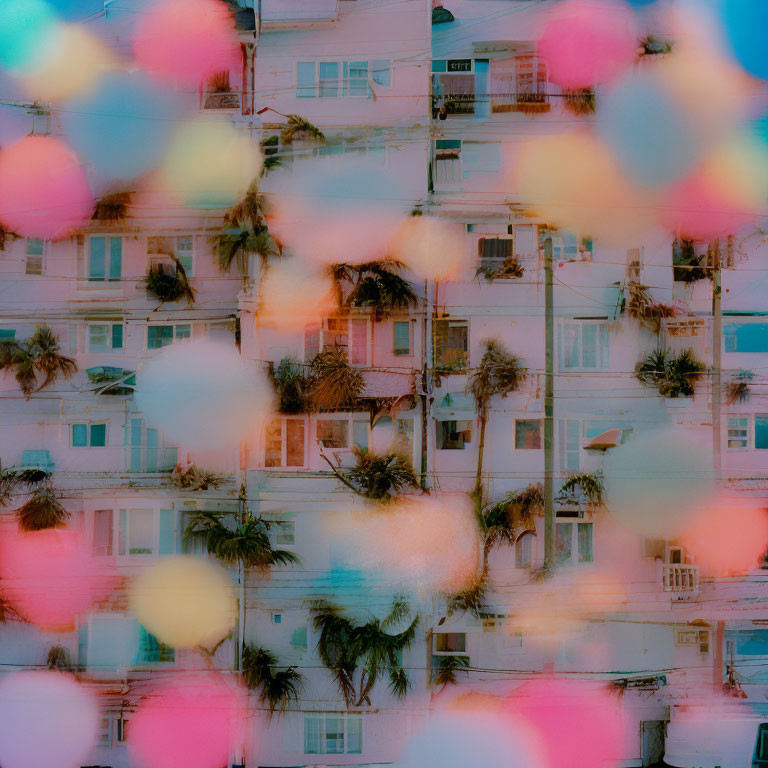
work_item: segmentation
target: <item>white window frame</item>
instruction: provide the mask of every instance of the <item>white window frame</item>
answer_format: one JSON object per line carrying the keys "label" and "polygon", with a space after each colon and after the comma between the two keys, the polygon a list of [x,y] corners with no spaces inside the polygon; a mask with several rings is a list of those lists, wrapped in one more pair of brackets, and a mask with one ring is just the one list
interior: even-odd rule
{"label": "white window frame", "polygon": [[[348,413],[346,414],[324,414],[318,415],[313,419],[314,423],[314,438],[317,444],[322,450],[334,453],[348,452],[352,452],[355,446],[354,437],[354,427],[355,423],[366,423],[367,445],[370,449],[371,439],[370,417],[366,415],[364,419],[360,413]],[[343,447],[335,448],[323,446],[319,436],[319,421],[345,421],[347,424],[347,445]]]}
{"label": "white window frame", "polygon": [[[335,59],[322,58],[317,60],[310,60],[296,61],[294,67],[295,94],[297,98],[341,99],[349,98],[356,99],[370,99],[374,88],[392,89],[393,77],[392,60],[377,60],[357,58]],[[333,64],[337,65],[336,90],[336,95],[321,95],[321,86],[320,73],[322,64]],[[365,78],[354,78],[355,83],[364,81],[366,86],[364,92],[352,93],[350,86],[353,79],[350,75],[352,63],[366,63],[366,73]],[[300,85],[298,75],[299,64],[314,64],[314,75],[312,85]],[[389,84],[383,84],[373,79],[374,64],[389,61]],[[302,88],[311,89],[311,93],[298,95],[298,91]],[[385,71],[383,68],[375,71]]]}
{"label": "white window frame", "polygon": [[[451,632],[433,631],[432,650],[434,656],[460,656],[469,657],[469,634],[466,632]],[[447,650],[443,651],[437,649],[437,640],[438,636],[447,634],[456,635],[464,635],[464,651]]]}
{"label": "white window frame", "polygon": [[[48,241],[40,238],[25,238],[25,276],[39,277],[45,275],[46,258],[48,247]],[[30,253],[29,248],[30,241],[42,242],[42,252],[39,254]],[[40,267],[40,271],[30,271],[30,258],[35,259],[39,259]]]}
{"label": "white window frame", "polygon": [[[534,550],[533,545],[535,538],[534,532],[525,532],[516,539],[515,546],[515,563],[514,568],[522,570],[527,570],[532,567]],[[522,550],[520,547],[522,541],[526,541],[526,545],[528,548],[528,563],[519,564],[519,561],[522,560]],[[519,551],[521,554],[520,558],[518,555]]]}
{"label": "white window frame", "polygon": [[[467,331],[466,337],[467,341],[466,358],[466,365],[460,368],[452,368],[450,372],[465,372],[471,367],[471,343],[470,324],[469,319],[440,318],[448,323],[448,327],[465,327]],[[434,368],[443,371],[443,364],[438,362],[437,357],[436,340],[432,351]]]}
{"label": "white window frame", "polygon": [[[349,365],[353,367],[366,367],[370,358],[371,332],[371,323],[370,318],[349,316],[344,317],[338,316],[323,317],[320,323],[318,345],[319,353],[334,346],[332,339],[339,334],[335,331],[331,331],[328,327],[329,321],[338,321],[343,320],[347,322],[347,340],[346,351]],[[359,323],[365,323],[365,339],[362,362],[352,362],[352,322]],[[303,343],[303,359],[306,364],[310,363],[312,359],[307,348],[307,329],[305,328]]]}
{"label": "white window frame", "polygon": [[[557,525],[566,524],[571,524],[571,554],[570,559],[560,562],[557,558],[557,548],[555,554],[558,567],[577,567],[581,568],[594,566],[595,562],[595,551],[594,522],[590,520],[586,520],[582,518],[555,518],[555,536],[556,538]],[[579,525],[587,525],[591,526],[592,541],[592,560],[579,561],[578,540],[578,530]]]}
{"label": "white window frame", "polygon": [[[364,734],[362,714],[346,712],[304,712],[303,754],[362,754],[364,750]],[[344,745],[343,750],[336,752],[326,752],[326,717],[339,718],[343,720],[343,729]],[[307,723],[310,718],[315,718],[319,720],[318,733],[318,750],[307,752]],[[360,723],[360,750],[350,751],[349,746],[349,723],[353,720]]]}
{"label": "white window frame", "polygon": [[[269,519],[265,518],[265,521],[269,523],[268,535],[270,543],[273,549],[286,549],[293,550],[296,545],[295,537],[296,535],[296,521],[292,518]],[[280,537],[292,537],[292,541],[288,542],[280,541]]]}
{"label": "white window frame", "polygon": [[[115,286],[119,285],[123,279],[124,273],[125,249],[125,236],[121,233],[93,233],[86,236],[86,257],[85,262],[86,274],[85,276],[87,281],[94,284],[104,283]],[[107,244],[110,239],[116,238],[121,240],[121,266],[119,278],[110,278],[110,254],[106,244],[105,247],[105,259],[104,278],[96,278],[91,276],[91,247],[93,238],[104,238]]]}
{"label": "white window frame", "polygon": [[[182,262],[187,277],[191,279],[194,275],[194,268],[196,259],[195,238],[195,234],[182,234],[173,233],[169,234],[155,234],[148,236],[147,243],[147,254],[151,265],[160,264],[170,264],[175,271],[176,266],[175,262],[171,259],[169,254],[149,252],[149,237],[173,239],[174,243],[173,251],[173,256],[181,261],[184,258],[189,257],[189,268]],[[191,240],[191,250],[180,249],[179,242],[182,238]]]}
{"label": "white window frame", "polygon": [[[80,421],[70,423],[70,447],[75,449],[88,448],[92,448],[103,449],[109,447],[109,423],[108,419],[103,421],[88,422]],[[91,446],[91,427],[104,425],[105,429],[105,446]],[[81,425],[86,427],[86,446],[74,446],[74,427]]]}
{"label": "white window frame", "polygon": [[[393,355],[397,357],[408,357],[413,355],[414,340],[413,340],[415,325],[409,318],[404,319],[398,318],[394,318],[392,322]],[[395,329],[397,323],[406,323],[408,330],[408,351],[398,351],[395,345]]]}
{"label": "white window frame", "polygon": [[[754,438],[753,435],[754,431],[753,420],[750,415],[738,414],[727,415],[726,426],[726,447],[728,452],[742,452],[751,450]],[[731,420],[744,420],[746,423],[744,429],[746,430],[745,445],[741,446],[730,446],[731,439],[730,434],[732,430],[741,430],[741,427],[731,427]]]}
{"label": "white window frame", "polygon": [[[181,342],[193,338],[193,332],[192,321],[186,322],[154,323],[147,323],[145,335],[145,348],[149,351],[156,351]],[[155,348],[149,348],[149,327],[173,327],[173,339],[170,344]],[[177,335],[177,329],[184,326],[189,327],[189,336],[185,336],[180,339]]]}
{"label": "white window frame", "polygon": [[[543,450],[544,446],[544,419],[535,417],[523,417],[519,418],[515,417],[514,423],[513,444],[513,449],[517,451],[534,451]],[[532,448],[522,447],[518,448],[517,443],[517,426],[518,422],[537,422],[539,426],[538,431],[540,446],[537,448]]]}
{"label": "white window frame", "polygon": [[[122,354],[125,349],[126,329],[123,321],[118,321],[114,322],[110,321],[100,322],[86,322],[86,349],[88,354],[108,354],[115,353]],[[95,350],[91,349],[91,329],[97,327],[107,327],[107,345],[105,350]],[[113,347],[113,326],[120,325],[122,329],[122,347]]]}
{"label": "white window frame", "polygon": [[[453,452],[464,451],[472,447],[472,439],[475,433],[474,426],[475,419],[445,418],[436,418],[435,423],[436,427],[435,438],[435,451],[449,451]],[[451,448],[441,447],[439,439],[440,428],[439,424],[446,422],[465,422],[469,424],[470,440],[464,442],[464,445],[460,448]]]}
{"label": "white window frame", "polygon": [[[560,326],[558,357],[559,357],[559,371],[564,372],[581,372],[604,371],[610,370],[610,334],[608,321],[603,319],[562,319]],[[597,342],[595,350],[596,366],[584,366],[584,356],[583,339],[584,329],[590,326],[596,326]],[[576,326],[578,333],[578,365],[572,366],[565,364],[566,354],[566,335],[568,328]],[[605,340],[604,348],[600,344],[601,328],[604,328]]]}
{"label": "white window frame", "polygon": [[[266,465],[266,425],[265,427],[263,444],[264,452],[264,465],[267,470],[290,469],[296,470],[308,467],[309,443],[310,439],[309,432],[309,420],[307,416],[278,416],[274,419],[270,420],[270,422],[279,420],[281,424],[281,457],[279,465],[269,466]],[[297,421],[302,423],[304,428],[304,439],[303,462],[300,466],[287,465],[287,434],[286,421]]]}

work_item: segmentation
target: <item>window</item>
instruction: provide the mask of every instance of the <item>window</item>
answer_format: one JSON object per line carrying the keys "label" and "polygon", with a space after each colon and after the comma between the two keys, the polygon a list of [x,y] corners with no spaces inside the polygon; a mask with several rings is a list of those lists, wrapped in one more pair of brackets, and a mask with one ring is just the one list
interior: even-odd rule
{"label": "window", "polygon": [[580,470],[580,422],[576,419],[564,419],[558,421],[558,449],[561,471],[566,471],[571,472]]}
{"label": "window", "polygon": [[744,449],[748,449],[748,417],[728,417],[728,449],[733,450]]}
{"label": "window", "polygon": [[15,329],[0,328],[0,341],[11,341],[15,339]]}
{"label": "window", "polygon": [[483,237],[478,240],[478,254],[481,259],[495,259],[502,260],[514,256],[514,242],[512,238],[488,237]]}
{"label": "window", "polygon": [[723,326],[724,342],[724,351],[731,353],[763,353],[768,352],[768,323],[728,323]]}
{"label": "window", "polygon": [[[593,563],[593,523],[556,522],[556,556],[558,564],[564,565],[577,563]],[[576,556],[574,561],[574,552]]]}
{"label": "window", "polygon": [[40,239],[28,238],[26,242],[26,262],[25,273],[28,275],[42,275],[43,267],[44,241]]}
{"label": "window", "polygon": [[368,323],[367,319],[328,318],[319,324],[312,324],[306,327],[304,357],[305,362],[309,362],[321,351],[334,347],[339,347],[345,350],[348,356],[349,363],[353,365],[365,365],[367,361]]}
{"label": "window", "polygon": [[433,325],[434,329],[434,367],[441,370],[463,370],[469,365],[468,345],[469,331],[468,322],[461,320],[436,320]]}
{"label": "window", "polygon": [[609,365],[608,326],[606,322],[570,320],[564,322],[560,329],[561,369],[607,370]]}
{"label": "window", "polygon": [[196,513],[196,506],[195,502],[191,502],[190,509],[179,510],[179,515],[178,538],[177,551],[183,554],[199,557],[207,557],[208,553],[205,537],[201,536],[195,536],[185,537],[184,535],[189,525]]}
{"label": "window", "polygon": [[103,510],[95,510],[93,514],[93,554],[99,556],[111,556],[113,553],[113,518],[114,514],[112,509],[107,509]]}
{"label": "window", "polygon": [[542,440],[542,419],[537,419],[533,420],[515,420],[515,450],[530,449],[540,449],[543,447]]}
{"label": "window", "polygon": [[463,177],[467,178],[470,173],[498,173],[501,167],[502,157],[500,142],[480,142],[464,141],[462,145],[462,165]]}
{"label": "window", "polygon": [[[578,259],[587,260],[591,259],[594,247],[592,239],[585,237],[581,238],[570,232],[563,231],[551,234],[554,260],[574,260]],[[547,230],[543,230],[545,237]]]}
{"label": "window", "polygon": [[374,83],[386,87],[391,86],[391,61],[387,60],[365,61],[350,61],[297,62],[297,83],[296,96],[300,98],[310,98],[318,96],[322,98],[353,97],[361,97],[366,98],[370,96],[369,78]]}
{"label": "window", "polygon": [[518,538],[515,547],[515,568],[531,568],[532,554],[533,533],[525,533]]}
{"label": "window", "polygon": [[186,236],[151,236],[147,238],[147,252],[150,256],[157,255],[175,256],[179,260],[188,278],[193,276],[194,258],[194,240],[192,235]]}
{"label": "window", "polygon": [[458,60],[434,60],[432,64],[432,78],[433,112],[443,109],[446,115],[458,115],[475,114],[475,77],[472,58]]}
{"label": "window", "polygon": [[122,262],[122,237],[89,236],[89,258],[88,277],[90,281],[117,281],[121,280]]}
{"label": "window", "polygon": [[278,613],[272,613],[271,616],[271,623],[274,625],[281,625],[282,623],[282,614]]}
{"label": "window", "polygon": [[755,415],[755,442],[754,447],[761,450],[768,449],[768,415]]}
{"label": "window", "polygon": [[348,447],[348,421],[340,419],[322,419],[317,421],[317,438],[325,448],[338,449]]}
{"label": "window", "polygon": [[106,423],[97,423],[93,424],[80,423],[71,425],[72,447],[105,447],[107,443],[106,437],[107,433],[107,427]]}
{"label": "window", "polygon": [[710,645],[710,634],[708,630],[700,630],[678,629],[675,634],[675,643],[679,645],[691,645],[698,646],[698,650],[700,654],[705,655],[709,653]]}
{"label": "window", "polygon": [[534,55],[523,55],[515,57],[516,91],[516,104],[535,104],[548,105],[547,85],[548,87],[547,69],[545,61]]}
{"label": "window", "polygon": [[265,448],[265,467],[305,467],[305,419],[289,418],[282,417],[274,420],[266,427]]}
{"label": "window", "polygon": [[768,764],[768,723],[761,723],[758,728],[758,731],[753,760],[757,763],[756,768],[764,768],[764,764]]}
{"label": "window", "polygon": [[152,473],[173,470],[178,460],[178,449],[174,447],[167,447],[162,444],[160,431],[146,426],[142,418],[131,418],[125,429],[125,445],[127,449],[126,463],[130,472],[141,472]]}
{"label": "window", "polygon": [[523,648],[523,632],[505,632],[503,639],[503,648],[507,650],[519,650]]}
{"label": "window", "polygon": [[394,342],[393,347],[393,353],[398,356],[411,355],[410,338],[410,321],[395,321],[393,324]]}
{"label": "window", "polygon": [[159,349],[191,337],[191,324],[167,324],[163,325],[147,325],[147,349]]}
{"label": "window", "polygon": [[393,443],[393,449],[408,458],[412,460],[414,445],[414,420],[411,418],[394,418],[393,423],[394,436]]}
{"label": "window", "polygon": [[107,324],[88,324],[87,329],[87,348],[89,353],[106,353],[117,350],[123,350],[123,327],[122,323],[111,323]]}
{"label": "window", "polygon": [[270,542],[273,548],[277,548],[295,545],[295,521],[289,520],[282,520],[278,521],[269,521],[269,525],[268,534]]}
{"label": "window", "polygon": [[462,653],[466,653],[466,633],[452,633],[438,632],[434,634],[434,652],[438,654],[443,653],[453,654]]}
{"label": "window", "polygon": [[120,509],[120,522],[118,544],[118,555],[150,555],[155,552],[154,511],[150,509]]}
{"label": "window", "polygon": [[117,730],[117,742],[127,742],[127,720],[125,717],[121,717],[116,720]]}
{"label": "window", "polygon": [[458,184],[461,180],[461,152],[462,144],[461,140],[437,140],[435,154],[435,185]]}
{"label": "window", "polygon": [[358,714],[344,713],[305,712],[304,749],[305,754],[362,754],[362,716]]}
{"label": "window", "polygon": [[137,659],[137,664],[173,663],[175,660],[175,652],[174,648],[165,644],[160,642],[156,637],[147,631],[144,627],[140,627],[140,634],[139,649]]}
{"label": "window", "polygon": [[471,434],[472,422],[468,420],[437,421],[437,447],[441,450],[463,450],[465,446],[471,442]]}

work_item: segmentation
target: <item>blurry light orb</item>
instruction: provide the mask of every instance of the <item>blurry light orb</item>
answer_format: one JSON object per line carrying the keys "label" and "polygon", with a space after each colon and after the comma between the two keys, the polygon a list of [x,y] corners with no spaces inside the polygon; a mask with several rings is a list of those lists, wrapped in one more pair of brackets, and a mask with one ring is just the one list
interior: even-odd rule
{"label": "blurry light orb", "polygon": [[141,573],[131,585],[129,591],[130,606],[142,625],[162,642],[175,647],[195,646],[219,640],[229,632],[234,623],[234,598],[230,579],[226,571],[210,562],[193,557],[178,556],[164,559]]}
{"label": "blurry light orb", "polygon": [[55,34],[55,28],[57,21],[55,10],[50,4],[41,0],[4,0],[0,5],[0,66],[13,70],[15,74],[19,74],[34,63],[44,53],[51,41],[51,36]]}
{"label": "blurry light orb", "polygon": [[551,81],[565,89],[578,89],[590,87],[614,78],[634,60],[638,45],[638,32],[633,11],[620,0],[567,0],[555,6],[547,13],[545,27],[538,44],[539,54],[547,61]]}
{"label": "blurry light orb", "polygon": [[245,699],[241,692],[232,688],[221,677],[196,675],[153,690],[140,705],[131,720],[128,735],[129,750],[144,768],[218,768],[227,764],[230,750],[239,746],[245,710]]}
{"label": "blurry light orb", "polygon": [[362,263],[383,258],[386,254],[387,242],[404,220],[409,210],[407,191],[401,181],[376,164],[353,156],[336,157],[331,168],[322,162],[324,158],[302,161],[293,175],[285,176],[277,189],[274,227],[278,237],[298,255],[323,265],[342,262]]}
{"label": "blurry light orb", "polygon": [[0,222],[20,235],[44,239],[55,239],[63,236],[74,229],[88,224],[93,208],[93,197],[87,178],[75,153],[59,139],[52,136],[28,135],[11,145],[0,150]]}
{"label": "blurry light orb", "polygon": [[390,256],[403,262],[421,278],[439,281],[448,281],[457,279],[471,266],[472,258],[466,247],[466,238],[464,225],[456,222],[450,222],[435,217],[413,216],[404,221],[390,242]]}
{"label": "blurry light orb", "polygon": [[51,671],[19,671],[3,677],[0,681],[0,764],[5,768],[76,768],[84,763],[95,743],[99,720],[98,705],[91,695],[72,675]]}
{"label": "blurry light orb", "polygon": [[760,506],[758,499],[737,499],[726,497],[716,497],[710,505],[693,519],[679,539],[694,556],[696,564],[715,576],[725,576],[731,571],[746,571],[757,567],[768,546],[768,510]]}
{"label": "blurry light orb", "polygon": [[765,44],[765,31],[768,27],[768,5],[762,0],[723,0],[719,5],[725,36],[736,59],[749,74],[768,80],[768,55]]}
{"label": "blurry light orb", "polygon": [[116,575],[107,559],[93,557],[89,545],[80,533],[72,530],[46,529],[26,533],[4,532],[0,542],[0,577],[4,582],[3,593],[25,619],[39,626],[53,630],[72,627],[76,615],[86,612],[94,603],[108,595],[115,582]]}
{"label": "blurry light orb", "polygon": [[61,114],[62,125],[70,141],[82,159],[92,164],[97,172],[113,178],[128,179],[148,171],[159,164],[174,127],[174,119],[177,115],[174,102],[174,94],[158,85],[141,73],[113,72],[102,77],[94,90],[85,95],[69,101]]}
{"label": "blurry light orb", "polygon": [[708,504],[714,491],[711,450],[697,440],[673,428],[663,428],[639,435],[627,443],[610,451],[604,462],[606,504],[612,515],[625,526],[649,537],[671,539],[679,536],[692,519]]}
{"label": "blurry light orb", "polygon": [[488,768],[544,768],[540,751],[522,723],[517,723],[510,718],[503,718],[486,711],[466,711],[447,711],[431,716],[425,727],[411,738],[398,765],[402,768],[423,768],[430,766],[445,768]]}
{"label": "blurry light orb", "polygon": [[623,744],[622,731],[622,716],[617,699],[606,688],[576,680],[550,679],[535,679],[525,683],[504,700],[502,711],[516,716],[529,725],[529,733],[535,734],[545,756],[544,768],[561,768],[563,755],[568,755],[568,768],[612,768]]}
{"label": "blurry light orb", "polygon": [[704,129],[665,88],[662,80],[655,72],[641,72],[624,78],[615,89],[605,95],[601,101],[601,119],[598,124],[599,133],[631,180],[649,188],[659,188],[676,181],[693,171],[701,156],[703,148],[701,139]]}
{"label": "blurry light orb", "polygon": [[138,375],[134,399],[136,407],[144,413],[149,423],[160,429],[173,440],[193,450],[230,451],[238,447],[239,443],[252,438],[258,432],[273,406],[274,392],[263,369],[243,359],[234,344],[204,338],[172,345],[161,350],[144,364]]}
{"label": "blurry light orb", "polygon": [[173,134],[160,170],[162,180],[167,189],[189,205],[212,207],[229,207],[236,203],[245,193],[253,179],[261,173],[263,159],[257,142],[244,131],[239,130],[229,121],[201,117],[183,124]]}
{"label": "blurry light orb", "polygon": [[51,101],[60,101],[88,91],[94,86],[99,77],[111,63],[112,56],[104,44],[80,25],[55,24],[55,31],[51,36],[45,52],[38,60],[23,73],[21,79],[28,94],[36,100]]}
{"label": "blurry light orb", "polygon": [[201,83],[216,73],[239,68],[239,43],[235,30],[233,18],[227,6],[219,0],[159,0],[150,5],[134,28],[133,43],[134,56],[138,65],[158,78],[170,83],[177,82],[197,89]]}
{"label": "blurry light orb", "polygon": [[[654,223],[655,214],[649,194],[631,182],[603,142],[589,132],[576,132],[557,136],[535,138],[521,143],[513,180],[515,192],[530,200],[540,215],[553,225],[570,230],[581,236],[590,236],[611,244],[622,245],[626,240],[639,235]],[[610,216],[606,216],[606,210],[610,210]]]}

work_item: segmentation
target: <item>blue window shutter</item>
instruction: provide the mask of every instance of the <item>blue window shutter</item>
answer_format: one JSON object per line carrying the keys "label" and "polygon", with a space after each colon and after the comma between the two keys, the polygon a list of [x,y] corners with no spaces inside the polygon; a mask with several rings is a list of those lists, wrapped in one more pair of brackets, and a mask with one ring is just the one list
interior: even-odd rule
{"label": "blue window shutter", "polygon": [[315,97],[315,62],[297,62],[297,87],[296,96],[300,98]]}
{"label": "blue window shutter", "polygon": [[89,278],[92,280],[102,280],[105,278],[106,256],[106,238],[93,236],[90,239],[90,251]]}
{"label": "blue window shutter", "polygon": [[432,72],[438,73],[447,71],[447,64],[446,60],[432,60]]}
{"label": "blue window shutter", "polygon": [[110,238],[110,253],[109,276],[110,281],[116,281],[121,279],[122,244],[122,238],[118,237]]}
{"label": "blue window shutter", "polygon": [[0,329],[0,341],[9,340],[15,340],[15,329]]}
{"label": "blue window shutter", "polygon": [[90,445],[93,447],[106,447],[106,424],[92,424],[90,427],[90,439],[91,437]]}
{"label": "blue window shutter", "polygon": [[145,472],[158,472],[158,433],[157,429],[146,429],[146,447]]}
{"label": "blue window shutter", "polygon": [[87,424],[72,424],[72,443],[73,447],[83,447],[87,446]]}
{"label": "blue window shutter", "polygon": [[338,62],[321,62],[319,65],[319,95],[327,97],[335,97],[339,95],[339,67]]}
{"label": "blue window shutter", "polygon": [[760,353],[768,352],[768,324],[762,323],[752,323],[736,324],[727,324],[724,328],[725,352]]}
{"label": "blue window shutter", "polygon": [[409,340],[410,325],[410,321],[394,321],[394,354],[399,355],[406,355],[410,353],[410,338]]}
{"label": "blue window shutter", "polygon": [[114,350],[123,348],[123,328],[122,324],[112,324],[112,349]]}
{"label": "blue window shutter", "polygon": [[391,86],[391,60],[375,60],[371,62],[372,78],[373,82],[383,86]]}
{"label": "blue window shutter", "polygon": [[353,442],[356,447],[362,450],[368,450],[368,421],[353,421]]}
{"label": "blue window shutter", "polygon": [[135,472],[141,472],[142,438],[142,428],[143,424],[141,419],[131,419],[130,443],[131,447],[130,467],[130,471]]}
{"label": "blue window shutter", "polygon": [[173,518],[173,510],[169,509],[159,509],[159,555],[170,555],[174,553]]}
{"label": "blue window shutter", "polygon": [[768,449],[768,416],[762,415],[755,415],[755,449]]}

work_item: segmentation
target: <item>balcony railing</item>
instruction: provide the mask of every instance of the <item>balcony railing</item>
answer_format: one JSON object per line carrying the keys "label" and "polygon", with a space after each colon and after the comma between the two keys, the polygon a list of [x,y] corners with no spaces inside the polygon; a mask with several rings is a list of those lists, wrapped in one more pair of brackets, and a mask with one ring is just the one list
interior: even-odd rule
{"label": "balcony railing", "polygon": [[663,564],[662,571],[662,575],[663,591],[676,594],[676,599],[680,600],[697,595],[699,591],[699,566],[688,564]]}
{"label": "balcony railing", "polygon": [[473,92],[447,92],[443,95],[434,95],[433,100],[433,113],[436,118],[440,118],[440,107],[445,106],[445,115],[471,115],[487,113],[502,113],[506,112],[537,113],[549,112],[551,108],[549,95],[545,93],[491,93],[477,94]]}

